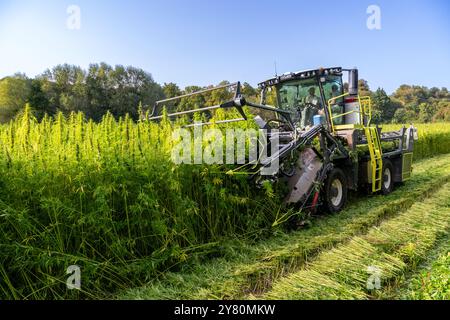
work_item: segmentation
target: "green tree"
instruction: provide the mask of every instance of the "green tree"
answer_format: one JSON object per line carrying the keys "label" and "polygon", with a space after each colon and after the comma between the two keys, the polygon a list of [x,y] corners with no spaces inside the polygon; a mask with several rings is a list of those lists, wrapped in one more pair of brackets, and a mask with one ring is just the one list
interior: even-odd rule
{"label": "green tree", "polygon": [[155,82],[150,74],[141,69],[129,66],[125,68],[125,67],[118,65],[109,73],[111,86],[110,91],[111,92],[109,110],[114,116],[119,117],[128,114],[134,119],[138,119],[138,108],[140,102],[145,106],[151,106],[158,100],[164,97],[164,93],[160,85]]}
{"label": "green tree", "polygon": [[406,110],[404,109],[406,108],[400,108],[395,111],[392,121],[394,123],[403,123],[407,122],[408,118],[408,115]]}
{"label": "green tree", "polygon": [[250,83],[244,82],[242,85],[241,93],[242,91],[242,93],[246,98],[247,99],[251,101],[259,102],[258,100],[260,92],[249,84]]}
{"label": "green tree", "polygon": [[429,92],[427,88],[419,86],[402,85],[394,92],[393,96],[400,101],[405,105],[411,104],[418,105],[421,103],[427,102],[429,96]]}
{"label": "green tree", "polygon": [[[372,94],[372,93],[369,86],[367,81],[363,79],[359,79],[358,83],[358,87],[359,95],[362,96],[371,96]],[[347,89],[348,91],[348,86]]]}
{"label": "green tree", "polygon": [[[198,108],[205,106],[206,102],[205,96],[203,95],[197,95],[189,97],[183,98],[182,98],[177,108],[178,111],[190,110]],[[187,94],[196,92],[201,90],[204,88],[197,86],[189,86],[185,88],[184,93]]]}
{"label": "green tree", "polygon": [[87,117],[99,121],[108,110],[113,89],[110,79],[110,74],[113,68],[105,63],[100,64],[91,64],[89,67],[86,78],[86,91],[88,103]]}
{"label": "green tree", "polygon": [[31,80],[31,84],[29,96],[28,100],[30,104],[35,111],[35,115],[37,119],[42,119],[45,114],[52,115],[56,114],[56,109],[52,109],[48,98],[43,89],[43,80],[38,78]]}
{"label": "green tree", "polygon": [[431,122],[436,111],[434,105],[429,103],[421,103],[419,106],[419,116],[418,118],[419,122],[424,123],[426,123]]}
{"label": "green tree", "polygon": [[7,77],[1,80],[0,81],[0,122],[7,122],[14,118],[17,113],[22,109],[28,100],[31,90],[31,84],[29,80],[23,75],[18,74],[11,77]]}
{"label": "green tree", "polygon": [[397,101],[393,101],[386,93],[383,88],[379,88],[373,93],[372,97],[373,119],[376,123],[387,123],[391,122],[393,118],[396,111],[402,105]]}
{"label": "green tree", "polygon": [[178,86],[174,83],[170,82],[171,83],[164,83],[164,86],[163,84],[162,88],[165,98],[172,98],[178,96],[182,94],[182,92]]}
{"label": "green tree", "polygon": [[67,64],[58,65],[51,69],[46,70],[43,74],[38,77],[41,89],[45,94],[49,104],[48,109],[52,111],[61,111],[67,114],[73,111],[86,111],[87,101],[85,82],[85,72],[80,67]]}
{"label": "green tree", "polygon": [[437,110],[434,116],[433,117],[433,121],[450,121],[450,101],[439,101],[437,105]]}

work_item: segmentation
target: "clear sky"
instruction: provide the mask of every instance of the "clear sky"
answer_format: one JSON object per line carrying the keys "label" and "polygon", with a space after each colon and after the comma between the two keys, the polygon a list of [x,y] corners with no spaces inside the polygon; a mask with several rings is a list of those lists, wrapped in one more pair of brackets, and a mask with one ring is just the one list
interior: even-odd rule
{"label": "clear sky", "polygon": [[[46,0],[0,0],[0,78],[18,72],[34,76],[57,64],[64,63],[74,64],[85,68],[92,62],[138,66],[151,73],[158,83],[175,82],[181,86],[217,84],[222,80],[246,81],[254,85],[274,74],[274,61],[276,61],[278,73],[325,66],[359,67],[361,77],[367,79],[372,89],[383,87],[390,93],[403,83],[442,87],[450,87],[450,0],[423,1],[413,0],[352,0],[330,1],[270,0],[154,0],[150,1],[72,0],[68,1]],[[381,30],[368,30],[366,23],[369,15],[366,11],[369,5],[377,5],[381,10]],[[70,4],[80,6],[80,30],[70,30],[66,23],[69,16],[67,9]]]}

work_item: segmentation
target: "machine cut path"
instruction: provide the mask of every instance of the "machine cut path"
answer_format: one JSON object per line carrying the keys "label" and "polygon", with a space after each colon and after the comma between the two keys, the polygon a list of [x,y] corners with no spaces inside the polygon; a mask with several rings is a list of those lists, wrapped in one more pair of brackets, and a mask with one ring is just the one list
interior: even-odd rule
{"label": "machine cut path", "polygon": [[438,241],[440,237],[447,234],[450,223],[450,183],[446,183],[442,188],[422,202],[416,202],[412,207],[396,216],[383,222],[378,226],[372,227],[366,234],[353,237],[349,241],[330,250],[323,251],[314,260],[299,271],[277,280],[270,291],[262,297],[266,299],[356,299],[381,298],[383,294],[382,287],[388,287],[393,280],[397,279],[428,254]]}
{"label": "machine cut path", "polygon": [[412,178],[389,195],[362,196],[354,195],[346,209],[338,214],[321,216],[313,219],[311,227],[288,233],[282,233],[256,243],[238,240],[228,241],[221,246],[221,257],[189,263],[177,272],[167,272],[145,287],[133,289],[123,293],[119,298],[138,299],[236,299],[267,298],[271,299],[364,298],[383,298],[383,290],[367,290],[367,283],[370,273],[381,274],[381,285],[386,286],[419,262],[434,245],[442,234],[447,234],[450,221],[450,155],[443,155],[415,163]]}

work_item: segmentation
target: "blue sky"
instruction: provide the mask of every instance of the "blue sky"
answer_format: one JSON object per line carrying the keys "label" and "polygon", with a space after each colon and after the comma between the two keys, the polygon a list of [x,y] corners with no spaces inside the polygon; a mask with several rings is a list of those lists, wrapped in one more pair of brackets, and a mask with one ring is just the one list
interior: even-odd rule
{"label": "blue sky", "polygon": [[[95,1],[75,0],[67,1],[45,0],[0,0],[0,78],[20,71],[33,76],[59,63],[77,64],[85,68],[92,62],[103,62],[140,67],[151,73],[158,83],[175,82],[181,86],[216,84],[222,80],[246,81],[254,85],[274,74],[274,61],[276,61],[278,73],[325,66],[359,67],[361,77],[367,79],[372,89],[383,87],[390,93],[403,83],[450,88],[450,2],[446,0],[417,1],[369,0],[322,1],[212,0]],[[81,30],[70,30],[66,27],[67,7],[72,4],[81,7]],[[366,26],[368,5],[379,5],[381,12],[381,30],[369,30]]]}

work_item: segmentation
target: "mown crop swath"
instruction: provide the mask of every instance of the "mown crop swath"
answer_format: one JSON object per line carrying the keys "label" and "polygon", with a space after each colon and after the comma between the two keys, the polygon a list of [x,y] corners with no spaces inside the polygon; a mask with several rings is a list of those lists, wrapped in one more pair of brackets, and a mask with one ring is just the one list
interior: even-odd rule
{"label": "mown crop swath", "polygon": [[[212,166],[175,166],[170,160],[172,124],[166,121],[157,124],[145,122],[134,123],[129,117],[116,120],[108,113],[100,123],[86,121],[82,113],[72,114],[66,118],[61,113],[54,119],[47,117],[38,123],[27,107],[21,117],[0,127],[0,298],[65,298],[76,297],[97,298],[127,288],[144,284],[161,271],[179,266],[194,253],[215,254],[219,249],[218,240],[239,236],[256,238],[268,233],[279,208],[276,197],[269,199],[249,185],[244,177],[218,174],[219,168]],[[74,264],[79,265],[83,273],[82,292],[67,291],[65,285],[67,267]],[[450,144],[436,144],[436,153],[450,152]],[[449,140],[450,131],[445,131],[440,138]]]}
{"label": "mown crop swath", "polygon": [[367,290],[367,266],[379,267],[381,280],[385,283],[401,274],[403,270],[425,255],[433,246],[440,235],[446,234],[450,224],[450,184],[446,184],[434,195],[422,203],[416,203],[407,211],[394,218],[381,223],[379,227],[371,229],[367,234],[353,238],[347,243],[320,254],[318,258],[302,270],[292,274],[276,283],[271,291],[267,294],[265,298],[286,299],[365,299],[378,292],[371,292]]}
{"label": "mown crop swath", "polygon": [[389,297],[395,294],[400,296],[401,298],[411,300],[450,300],[450,278],[449,274],[450,256],[450,235],[447,234],[436,247],[429,255],[426,260],[410,278],[398,289],[393,292],[387,292],[387,296]]}

